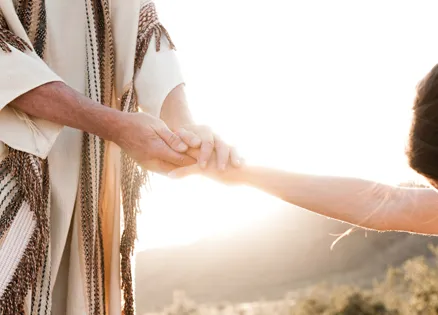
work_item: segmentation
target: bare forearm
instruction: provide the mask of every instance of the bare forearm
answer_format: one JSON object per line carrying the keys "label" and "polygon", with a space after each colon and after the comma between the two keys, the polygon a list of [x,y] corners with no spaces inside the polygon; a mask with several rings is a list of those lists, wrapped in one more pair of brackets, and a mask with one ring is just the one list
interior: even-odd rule
{"label": "bare forearm", "polygon": [[160,117],[171,129],[175,130],[184,125],[193,124],[193,119],[189,108],[184,89],[184,85],[182,84],[173,89],[168,95],[163,103],[161,111]]}
{"label": "bare forearm", "polygon": [[107,140],[114,141],[118,133],[123,126],[126,114],[93,101],[61,82],[52,82],[36,88],[22,95],[10,103],[9,105],[29,115],[63,125],[78,129],[98,136]]}
{"label": "bare forearm", "polygon": [[246,167],[241,171],[235,171],[235,176],[239,177],[238,181],[257,188],[282,199],[287,202],[325,216],[374,230],[389,230],[396,229],[409,230],[407,218],[404,222],[403,216],[409,203],[406,189],[391,186],[360,179],[299,174],[256,167]]}

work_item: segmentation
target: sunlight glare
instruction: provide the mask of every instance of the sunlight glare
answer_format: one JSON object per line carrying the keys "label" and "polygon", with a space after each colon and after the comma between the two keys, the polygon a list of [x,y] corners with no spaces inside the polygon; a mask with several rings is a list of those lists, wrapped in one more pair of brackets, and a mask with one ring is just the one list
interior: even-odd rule
{"label": "sunlight glare", "polygon": [[[407,166],[404,150],[416,84],[437,61],[438,50],[436,13],[438,5],[435,1],[378,1],[356,2],[344,0],[326,1],[256,1],[242,0],[200,1],[157,0],[157,4],[162,20],[174,38],[186,79],[188,98],[196,120],[211,125],[223,138],[236,145],[249,162],[293,171],[361,177],[396,184],[416,176]],[[140,247],[147,248],[190,243],[204,237],[226,233],[257,221],[268,215],[281,202],[248,188],[226,187],[198,177],[175,182],[156,175],[152,183],[153,191],[143,197],[144,208],[139,227]]]}

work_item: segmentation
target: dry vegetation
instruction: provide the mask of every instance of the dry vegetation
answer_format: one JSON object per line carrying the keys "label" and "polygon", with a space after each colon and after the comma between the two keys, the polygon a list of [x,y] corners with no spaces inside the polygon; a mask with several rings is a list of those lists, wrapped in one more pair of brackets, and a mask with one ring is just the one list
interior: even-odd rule
{"label": "dry vegetation", "polygon": [[150,313],[146,315],[429,315],[438,314],[438,247],[429,246],[435,258],[430,261],[421,256],[410,259],[398,268],[389,268],[383,281],[375,282],[372,289],[364,289],[347,286],[339,286],[319,285],[298,297],[288,294],[283,300],[272,302],[261,302],[234,305],[226,303],[214,306],[199,305],[192,301],[181,292],[175,293],[173,304],[168,307],[160,313]]}

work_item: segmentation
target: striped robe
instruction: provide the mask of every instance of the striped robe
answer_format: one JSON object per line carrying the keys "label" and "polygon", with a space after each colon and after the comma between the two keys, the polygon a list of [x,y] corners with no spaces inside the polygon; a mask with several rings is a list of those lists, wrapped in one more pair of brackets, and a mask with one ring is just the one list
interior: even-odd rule
{"label": "striped robe", "polygon": [[[0,0],[0,107],[0,314],[63,314],[72,315],[95,314],[133,314],[132,270],[130,260],[135,232],[135,216],[139,194],[138,187],[144,179],[135,167],[135,163],[122,153],[116,145],[74,129],[25,115],[7,106],[13,99],[47,82],[62,81],[78,91],[103,104],[123,111],[136,111],[138,106],[145,111],[158,116],[164,99],[172,89],[183,82],[173,45],[167,33],[157,19],[154,4],[147,0]],[[27,165],[37,176],[34,186],[20,184],[20,180],[25,174]],[[39,253],[40,263],[26,269],[21,267],[31,262],[22,259],[24,254],[32,256],[34,251]],[[37,201],[13,202],[33,195],[31,187],[39,191]],[[44,203],[38,198],[47,199],[47,210],[39,206]],[[25,289],[24,302],[19,301]],[[45,234],[49,242],[43,242]],[[121,228],[121,214],[124,223]]]}

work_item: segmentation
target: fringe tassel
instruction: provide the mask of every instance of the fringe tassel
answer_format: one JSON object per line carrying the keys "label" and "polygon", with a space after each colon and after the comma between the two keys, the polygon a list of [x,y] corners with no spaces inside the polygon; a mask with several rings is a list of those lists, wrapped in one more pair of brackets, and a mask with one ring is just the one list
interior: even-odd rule
{"label": "fringe tassel", "polygon": [[134,287],[131,258],[133,258],[135,242],[137,238],[137,215],[140,211],[139,202],[142,187],[146,184],[147,176],[146,172],[136,167],[136,162],[132,160],[129,156],[123,153],[123,176],[125,176],[125,181],[124,190],[122,186],[123,204],[124,228],[121,240],[121,244],[120,248],[121,260],[122,287],[124,300],[123,311],[123,315],[134,315]]}
{"label": "fringe tassel", "polygon": [[[122,152],[122,180],[121,184],[122,194],[123,216],[123,230],[120,247],[123,300],[124,300],[123,311],[124,315],[135,315],[134,290],[134,285],[132,271],[132,264],[131,259],[134,253],[135,242],[137,238],[137,215],[140,211],[140,207],[139,203],[141,195],[141,188],[147,183],[147,172],[142,169],[136,162],[124,152]],[[133,82],[131,82],[129,88],[124,94],[121,100],[122,107],[122,111],[129,112],[138,112],[138,104]]]}
{"label": "fringe tassel", "polygon": [[[123,309],[123,315],[135,315],[134,300],[134,286],[132,272],[132,264],[131,259],[134,253],[135,242],[137,238],[137,215],[140,211],[139,201],[141,197],[141,188],[147,183],[148,175],[133,159],[123,152],[122,155],[122,196],[124,227],[121,239],[120,253],[121,255],[121,267],[123,298],[124,302]],[[160,51],[162,34],[166,37],[172,50],[176,48],[170,37],[169,33],[159,21],[154,3],[149,3],[141,9],[140,13],[134,69],[134,76],[141,67],[152,38],[155,37],[156,43],[156,51]],[[138,103],[133,81],[132,81],[123,95],[121,99],[122,112],[138,112]]]}
{"label": "fringe tassel", "polygon": [[[44,263],[48,257],[48,247],[50,235],[49,216],[49,206],[50,188],[48,166],[47,161],[38,158],[30,154],[9,148],[9,154],[1,164],[0,168],[12,173],[19,186],[19,192],[13,197],[6,210],[8,214],[7,223],[1,226],[0,234],[4,234],[12,223],[23,204],[28,203],[36,224],[22,257],[9,284],[0,300],[0,313],[5,315],[14,314],[24,314],[25,299],[30,289],[34,295],[37,288],[38,276]],[[9,30],[6,20],[0,12],[0,48],[3,52],[12,53],[11,46],[23,52],[27,50],[32,51],[31,45]]]}
{"label": "fringe tassel", "polygon": [[168,40],[170,49],[175,49],[175,46],[168,32],[165,28],[160,22],[157,14],[155,5],[152,1],[141,8],[140,15],[139,26],[136,51],[137,51],[135,63],[135,70],[138,70],[141,66],[146,53],[149,47],[152,38],[155,37],[156,43],[156,52],[160,51],[161,47],[161,38],[163,33],[167,40]]}
{"label": "fringe tassel", "polygon": [[24,305],[26,296],[31,288],[34,296],[39,273],[44,263],[48,257],[48,246],[50,232],[49,219],[49,203],[50,189],[48,165],[46,160],[42,160],[26,153],[9,148],[9,154],[5,160],[1,163],[0,168],[4,168],[11,172],[16,179],[19,186],[19,192],[13,199],[8,207],[13,217],[10,219],[14,220],[24,201],[28,203],[33,214],[36,225],[22,257],[13,276],[0,301],[0,313],[5,315],[14,314],[24,314]]}

